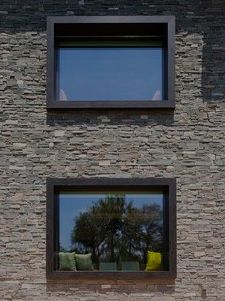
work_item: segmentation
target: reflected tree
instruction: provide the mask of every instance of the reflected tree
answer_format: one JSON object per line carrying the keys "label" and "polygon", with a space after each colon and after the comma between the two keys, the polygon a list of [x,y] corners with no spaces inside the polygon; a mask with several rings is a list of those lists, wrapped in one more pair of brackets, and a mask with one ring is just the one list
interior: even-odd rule
{"label": "reflected tree", "polygon": [[141,262],[145,261],[147,250],[151,249],[158,250],[162,249],[162,211],[158,205],[145,205],[141,208],[137,208],[133,206],[133,202],[126,202],[125,195],[119,194],[107,195],[105,199],[101,199],[97,202],[88,208],[88,210],[75,218],[74,225],[71,238],[75,252],[91,252],[93,260],[97,265],[100,261],[110,261],[133,260],[137,260]]}

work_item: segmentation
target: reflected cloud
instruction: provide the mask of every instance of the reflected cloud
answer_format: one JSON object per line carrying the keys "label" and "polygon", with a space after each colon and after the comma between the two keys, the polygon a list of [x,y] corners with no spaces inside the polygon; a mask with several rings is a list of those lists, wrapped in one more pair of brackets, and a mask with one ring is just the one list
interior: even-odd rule
{"label": "reflected cloud", "polygon": [[59,96],[60,101],[67,101],[68,99],[66,94],[64,90],[62,89],[60,89],[60,98]]}
{"label": "reflected cloud", "polygon": [[158,100],[162,100],[161,90],[160,92],[160,90],[156,90],[152,98],[152,100],[156,100],[154,101]]}

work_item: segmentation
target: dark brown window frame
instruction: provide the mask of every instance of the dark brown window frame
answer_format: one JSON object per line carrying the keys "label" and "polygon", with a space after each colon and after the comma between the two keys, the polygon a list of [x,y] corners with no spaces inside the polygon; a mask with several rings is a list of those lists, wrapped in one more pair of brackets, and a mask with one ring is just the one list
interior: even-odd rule
{"label": "dark brown window frame", "polygon": [[[104,178],[84,178],[70,179],[47,178],[47,214],[46,218],[47,230],[46,237],[47,241],[46,246],[46,271],[47,279],[110,279],[114,280],[125,279],[159,279],[163,278],[172,279],[176,278],[176,179],[170,178],[129,178],[131,179],[117,178],[110,179]],[[109,189],[114,188],[138,190],[161,189],[167,192],[168,198],[168,220],[169,228],[168,232],[169,252],[169,271],[162,271],[146,272],[142,271],[138,272],[121,272],[123,271],[115,272],[84,271],[74,272],[63,272],[54,270],[54,245],[56,240],[54,231],[55,225],[55,196],[60,190],[84,189],[85,190],[89,189],[94,190],[103,189],[105,188]]]}
{"label": "dark brown window frame", "polygon": [[[175,16],[84,16],[57,16],[55,17],[48,17],[47,24],[48,49],[47,60],[47,108],[56,110],[77,109],[105,109],[109,108],[122,109],[128,108],[133,109],[141,108],[156,109],[175,109],[175,61],[174,57],[175,49]],[[58,101],[56,95],[56,37],[71,37],[74,33],[74,27],[76,30],[76,37],[83,38],[91,38],[92,40],[95,33],[95,29],[90,29],[96,27],[96,33],[102,37],[113,39],[118,37],[108,33],[108,31],[103,29],[107,25],[111,33],[118,33],[119,32],[118,28],[124,26],[126,29],[124,34],[119,33],[119,39],[124,39],[133,37],[138,38],[142,38],[141,33],[138,29],[138,25],[143,30],[144,27],[144,36],[154,36],[154,34],[160,31],[160,28],[166,27],[166,33],[164,38],[166,39],[166,58],[164,62],[167,73],[167,78],[164,83],[166,87],[167,100],[147,101],[136,100],[134,101],[79,101]],[[99,29],[100,25],[103,27]],[[128,31],[128,37],[126,35]]]}

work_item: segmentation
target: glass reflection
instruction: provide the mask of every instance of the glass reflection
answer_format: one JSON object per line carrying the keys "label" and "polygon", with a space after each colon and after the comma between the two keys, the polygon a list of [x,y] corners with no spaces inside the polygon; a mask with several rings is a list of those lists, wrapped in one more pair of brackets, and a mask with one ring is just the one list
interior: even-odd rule
{"label": "glass reflection", "polygon": [[[166,199],[165,195],[161,193],[156,193],[152,194],[146,193],[141,194],[129,193],[118,193],[114,194],[96,193],[92,194],[72,193],[61,193],[58,197],[58,205],[59,211],[58,215],[59,223],[58,252],[75,252],[75,254],[85,254],[90,253],[93,267],[96,270],[103,270],[107,269],[116,270],[127,270],[146,270],[147,255],[149,251],[158,252],[154,254],[166,254],[166,246],[164,229],[166,225],[164,219],[164,203]],[[160,269],[166,269],[166,264],[160,264]]]}
{"label": "glass reflection", "polygon": [[75,100],[85,101],[130,100],[162,100],[164,96],[163,89],[163,47],[83,47],[62,47],[58,48],[58,97],[60,101]]}

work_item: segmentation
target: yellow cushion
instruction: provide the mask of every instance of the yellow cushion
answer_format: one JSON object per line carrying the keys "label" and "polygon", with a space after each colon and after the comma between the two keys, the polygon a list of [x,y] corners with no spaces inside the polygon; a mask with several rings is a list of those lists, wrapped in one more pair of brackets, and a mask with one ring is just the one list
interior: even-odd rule
{"label": "yellow cushion", "polygon": [[145,271],[150,271],[159,270],[161,269],[162,259],[162,254],[159,252],[154,252],[148,251],[147,256],[147,262],[146,266]]}

